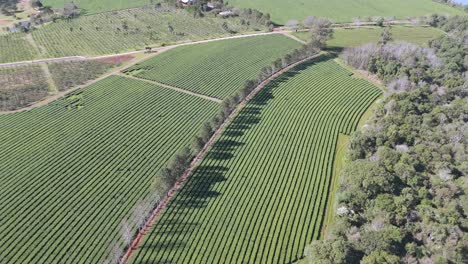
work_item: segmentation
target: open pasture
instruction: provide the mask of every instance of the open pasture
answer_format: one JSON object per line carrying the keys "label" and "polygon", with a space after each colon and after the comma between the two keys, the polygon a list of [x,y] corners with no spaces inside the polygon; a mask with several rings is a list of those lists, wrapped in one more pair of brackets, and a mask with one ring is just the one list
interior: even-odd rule
{"label": "open pasture", "polygon": [[82,90],[75,91],[64,98],[45,106],[24,113],[0,115],[0,182],[0,263],[103,263],[111,254],[112,242],[123,243],[120,239],[120,222],[129,215],[135,204],[149,194],[151,185],[158,180],[159,171],[173,156],[177,151],[190,144],[202,125],[218,111],[219,104],[144,82],[120,77],[112,76]]}
{"label": "open pasture", "polygon": [[302,258],[305,245],[319,238],[333,172],[334,159],[340,133],[350,135],[356,128],[361,116],[382,91],[365,80],[352,77],[351,73],[326,56],[318,60],[301,65],[279,77],[260,91],[227,128],[180,192],[173,198],[133,257],[133,263],[290,263]]}
{"label": "open pasture", "polygon": [[[353,47],[359,46],[370,42],[377,43],[380,39],[383,28],[379,27],[365,27],[361,28],[339,28],[335,29],[334,36],[327,44],[330,47],[338,48]],[[439,37],[444,34],[441,30],[435,28],[429,27],[403,26],[392,26],[390,31],[392,34],[392,38],[396,41],[404,41],[420,45],[427,45],[428,41]],[[310,33],[306,32],[293,33],[294,35],[304,40],[308,40]]]}
{"label": "open pasture", "polygon": [[229,2],[233,5],[248,8],[256,8],[263,12],[270,13],[274,22],[283,24],[292,19],[302,20],[308,16],[327,17],[337,22],[352,22],[353,18],[381,16],[386,17],[395,17],[398,19],[403,19],[410,17],[422,16],[435,13],[453,15],[464,15],[463,11],[454,8],[431,0],[345,0],[294,0],[290,1],[278,0],[233,0]]}
{"label": "open pasture", "polygon": [[241,89],[245,81],[256,77],[256,75],[263,67],[268,66],[277,59],[282,57],[296,48],[300,47],[300,43],[287,37],[277,34],[219,41],[209,43],[178,47],[130,68],[124,72],[141,78],[179,87],[202,94],[222,99]]}

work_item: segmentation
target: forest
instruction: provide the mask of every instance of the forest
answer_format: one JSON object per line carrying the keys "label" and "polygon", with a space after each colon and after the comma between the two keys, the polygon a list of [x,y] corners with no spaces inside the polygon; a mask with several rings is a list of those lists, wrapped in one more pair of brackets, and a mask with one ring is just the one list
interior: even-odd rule
{"label": "forest", "polygon": [[336,214],[334,223],[324,240],[314,242],[306,250],[306,255],[316,263],[466,263],[468,250],[467,221],[468,210],[467,181],[468,166],[466,145],[468,141],[467,115],[468,111],[467,86],[468,76],[467,35],[468,19],[464,17],[446,18],[434,14],[431,25],[444,30],[447,34],[429,42],[428,49],[407,43],[382,41],[378,44],[370,44],[344,50],[342,57],[348,64],[376,75],[386,83],[388,87],[385,98],[363,130],[352,137],[348,155],[348,165],[342,170],[340,186],[337,196]]}

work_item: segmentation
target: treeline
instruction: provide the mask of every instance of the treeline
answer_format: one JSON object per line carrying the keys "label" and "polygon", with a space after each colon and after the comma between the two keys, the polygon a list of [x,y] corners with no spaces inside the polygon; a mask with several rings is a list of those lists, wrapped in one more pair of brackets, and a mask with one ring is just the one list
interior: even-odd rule
{"label": "treeline", "polygon": [[465,33],[457,28],[467,28],[467,20],[456,16],[437,25],[448,30],[447,34],[429,43],[429,48],[422,48],[406,43],[398,43],[363,46],[346,50],[343,55],[345,61],[356,67],[378,75],[389,87],[385,100],[375,112],[373,117],[361,131],[352,136],[348,153],[348,162],[341,174],[334,222],[327,230],[326,238],[322,241],[315,241],[304,253],[312,263],[468,263],[468,197],[467,193],[468,155],[468,114],[467,84],[468,56]]}
{"label": "treeline", "polygon": [[320,52],[320,48],[324,46],[326,41],[332,36],[333,32],[327,23],[317,20],[317,23],[311,31],[311,36],[315,36],[309,44],[304,45],[272,63],[272,65],[262,68],[255,79],[245,81],[243,87],[233,95],[228,97],[223,100],[220,111],[209,121],[203,124],[201,131],[194,139],[191,148],[187,147],[175,155],[166,167],[162,168],[159,176],[150,191],[147,198],[138,203],[131,213],[129,218],[124,219],[121,224],[120,239],[121,243],[117,242],[112,245],[112,251],[108,263],[119,263],[123,253],[130,246],[133,239],[141,230],[161,200],[190,166],[196,154],[204,148],[216,132],[234,111],[251,93],[256,87],[276,73],[293,64],[317,54]]}

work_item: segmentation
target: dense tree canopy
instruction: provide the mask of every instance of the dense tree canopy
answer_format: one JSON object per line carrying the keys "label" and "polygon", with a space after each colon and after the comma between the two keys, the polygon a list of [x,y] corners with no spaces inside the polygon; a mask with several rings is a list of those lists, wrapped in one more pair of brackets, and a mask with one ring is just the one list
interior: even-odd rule
{"label": "dense tree canopy", "polygon": [[448,34],[430,42],[428,49],[405,43],[370,44],[347,50],[343,53],[344,60],[355,67],[369,71],[384,80],[388,87],[385,99],[366,126],[352,137],[348,156],[350,161],[341,173],[335,221],[325,240],[315,242],[305,251],[312,263],[466,263],[468,248],[468,202],[467,190],[468,158],[467,154],[468,130],[468,114],[467,81],[468,59],[466,43],[467,19],[458,17],[447,19],[434,16],[437,21],[434,25],[446,30]]}

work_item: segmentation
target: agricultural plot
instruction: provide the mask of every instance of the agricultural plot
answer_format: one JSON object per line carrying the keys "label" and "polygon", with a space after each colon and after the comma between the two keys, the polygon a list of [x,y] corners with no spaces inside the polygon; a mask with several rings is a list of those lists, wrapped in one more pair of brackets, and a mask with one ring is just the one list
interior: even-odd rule
{"label": "agricultural plot", "polygon": [[[74,0],[73,2],[86,14],[93,14],[101,12],[116,10],[135,7],[142,6],[146,4],[150,3],[150,0],[130,0],[132,1],[124,0],[117,1],[115,0],[102,0],[98,1],[92,0]],[[44,0],[43,3],[44,5],[53,7],[54,8],[63,8],[64,4],[70,2],[62,0]]]}
{"label": "agricultural plot", "polygon": [[113,76],[46,106],[21,113],[0,116],[0,157],[2,161],[0,171],[1,186],[0,199],[0,257],[1,263],[103,263],[110,253],[112,242],[119,242],[120,222],[128,214],[138,201],[149,194],[151,184],[157,180],[158,172],[178,150],[190,144],[194,136],[205,122],[219,110],[219,104],[136,80]]}
{"label": "agricultural plot", "polygon": [[352,22],[353,18],[381,16],[386,17],[395,17],[398,19],[404,19],[407,17],[421,16],[435,13],[453,15],[464,15],[463,11],[451,7],[431,0],[362,0],[358,1],[328,0],[287,1],[277,0],[231,0],[229,4],[246,8],[256,8],[263,12],[270,13],[274,22],[283,24],[292,19],[302,20],[308,16],[327,17],[337,22]]}
{"label": "agricultural plot", "polygon": [[269,65],[275,60],[282,57],[295,48],[300,47],[300,43],[282,35],[269,35],[228,40],[196,45],[178,47],[128,69],[124,72],[140,78],[147,79],[183,88],[198,93],[222,99],[238,91],[243,85],[246,80],[255,78],[257,73],[264,67]]}
{"label": "agricultural plot", "polygon": [[[342,28],[335,29],[333,38],[327,44],[331,47],[345,48],[346,47],[354,47],[371,42],[375,43],[379,41],[382,28],[378,27],[366,27],[362,28],[350,28],[346,29]],[[391,27],[392,39],[399,41],[404,41],[420,45],[427,45],[428,41],[437,38],[444,34],[441,30],[435,28],[429,27],[396,26]],[[304,40],[308,39],[310,33],[302,32],[294,33],[294,35]]]}
{"label": "agricultural plot", "polygon": [[179,193],[174,197],[153,227],[133,257],[133,263],[290,263],[302,257],[305,246],[319,237],[333,171],[334,159],[340,133],[349,134],[355,130],[361,116],[369,106],[381,93],[379,89],[366,81],[352,77],[352,73],[328,58],[322,60],[304,64],[284,74],[266,87],[247,105],[229,126]]}
{"label": "agricultural plot", "polygon": [[13,110],[27,106],[30,104],[42,99],[48,95],[48,84],[46,79],[40,66],[23,66],[25,67],[4,68],[0,68],[0,111],[6,111]]}
{"label": "agricultural plot", "polygon": [[77,55],[100,55],[116,53],[136,49],[142,49],[146,46],[181,41],[195,40],[228,35],[234,32],[252,31],[256,29],[264,29],[264,25],[256,25],[239,18],[220,19],[210,15],[202,18],[195,18],[187,11],[167,7],[153,8],[139,8],[102,13],[88,16],[84,16],[68,21],[63,20],[46,26],[31,33],[37,45],[44,48],[47,57],[57,57]]}
{"label": "agricultural plot", "polygon": [[95,79],[106,72],[110,69],[116,65],[111,64],[94,60],[87,60],[85,61],[77,61],[54,63],[49,64],[48,66],[55,84],[59,91],[63,91],[76,86],[84,84],[89,81]]}
{"label": "agricultural plot", "polygon": [[14,62],[21,61],[32,60],[38,58],[38,55],[35,48],[27,41],[25,33],[11,33],[4,35],[0,35],[0,63]]}

